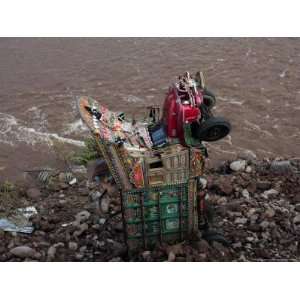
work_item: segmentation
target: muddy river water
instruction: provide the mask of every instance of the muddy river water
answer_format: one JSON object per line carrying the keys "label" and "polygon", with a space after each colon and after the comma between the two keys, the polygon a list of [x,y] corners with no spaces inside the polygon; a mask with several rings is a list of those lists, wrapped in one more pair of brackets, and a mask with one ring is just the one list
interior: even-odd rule
{"label": "muddy river water", "polygon": [[260,157],[292,156],[300,157],[300,38],[0,38],[0,179],[16,179],[24,170],[57,166],[61,163],[58,155],[60,144],[76,151],[89,132],[80,120],[75,101],[76,95],[89,95],[97,99],[112,109],[135,115],[143,114],[145,107],[151,104],[161,105],[169,84],[175,80],[176,76],[188,70],[192,73],[200,69],[204,72],[207,85],[217,96],[218,103],[214,114],[223,116],[231,121],[233,129],[230,136],[221,141],[209,144],[210,161],[234,157],[244,149],[250,149]]}

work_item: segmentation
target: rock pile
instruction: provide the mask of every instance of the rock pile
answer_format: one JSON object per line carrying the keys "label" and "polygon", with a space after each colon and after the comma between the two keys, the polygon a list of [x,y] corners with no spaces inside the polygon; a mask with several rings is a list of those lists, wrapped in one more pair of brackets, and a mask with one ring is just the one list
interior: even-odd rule
{"label": "rock pile", "polygon": [[19,196],[26,204],[36,207],[38,214],[33,216],[31,220],[35,229],[32,234],[25,234],[0,231],[0,261],[161,261],[298,261],[300,256],[299,238],[300,234],[300,191],[299,162],[295,160],[267,161],[269,160],[258,161],[253,153],[248,153],[236,161],[224,163],[220,168],[208,170],[201,183],[206,192],[207,203],[210,203],[214,218],[210,229],[217,233],[213,239],[201,232],[191,240],[175,245],[159,244],[153,249],[139,252],[128,258],[123,237],[119,197],[115,186],[105,179],[98,183],[92,183],[84,177],[73,184],[58,183],[20,192]]}

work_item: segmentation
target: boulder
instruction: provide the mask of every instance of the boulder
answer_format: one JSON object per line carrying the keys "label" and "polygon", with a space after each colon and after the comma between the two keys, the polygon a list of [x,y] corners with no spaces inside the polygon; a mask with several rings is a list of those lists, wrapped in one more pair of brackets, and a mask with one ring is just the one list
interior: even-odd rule
{"label": "boulder", "polygon": [[18,257],[23,258],[36,258],[37,256],[37,252],[32,248],[28,246],[19,246],[10,250],[10,253]]}

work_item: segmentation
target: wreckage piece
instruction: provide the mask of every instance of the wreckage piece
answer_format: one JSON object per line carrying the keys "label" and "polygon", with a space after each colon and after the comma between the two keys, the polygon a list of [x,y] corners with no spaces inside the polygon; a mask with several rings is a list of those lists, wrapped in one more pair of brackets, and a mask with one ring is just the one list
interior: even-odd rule
{"label": "wreckage piece", "polygon": [[[204,157],[198,149],[185,147],[179,144],[172,144],[159,148],[150,148],[137,142],[137,143],[132,142],[141,138],[141,132],[143,132],[143,141],[147,135],[147,128],[144,124],[135,131],[133,125],[131,128],[132,132],[128,131],[129,126],[125,124],[126,130],[123,123],[128,121],[120,121],[116,113],[111,112],[96,101],[88,97],[81,97],[78,102],[80,113],[82,118],[91,130],[97,144],[99,151],[107,163],[111,173],[120,189],[129,190],[133,188],[141,188],[149,186],[155,186],[167,184],[173,184],[186,182],[190,178],[197,176],[202,175],[204,166]],[[116,134],[120,139],[122,136],[122,144],[116,141]],[[103,117],[105,121],[101,122]],[[198,155],[194,156],[197,151]],[[192,165],[189,164],[193,161]]]}
{"label": "wreckage piece", "polygon": [[179,184],[165,185],[143,189],[135,189],[125,192],[121,192],[122,211],[124,228],[124,236],[129,252],[142,248],[147,249],[153,247],[155,244],[165,242],[170,243],[174,243],[182,241],[190,237],[198,229],[198,218],[196,200],[196,180],[191,181]]}

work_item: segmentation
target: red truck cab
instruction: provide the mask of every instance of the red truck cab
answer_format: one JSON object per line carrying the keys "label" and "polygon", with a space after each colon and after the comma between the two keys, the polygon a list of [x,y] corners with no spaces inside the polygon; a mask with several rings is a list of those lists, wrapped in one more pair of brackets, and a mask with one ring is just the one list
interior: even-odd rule
{"label": "red truck cab", "polygon": [[179,138],[182,143],[184,143],[184,134],[183,125],[187,123],[197,122],[201,117],[200,105],[203,101],[203,96],[201,92],[195,88],[188,92],[181,89],[177,84],[173,84],[169,89],[165,99],[163,110],[163,123],[164,123],[167,136],[171,138]]}

